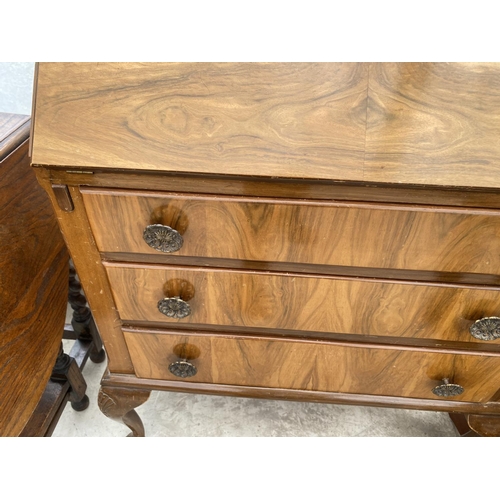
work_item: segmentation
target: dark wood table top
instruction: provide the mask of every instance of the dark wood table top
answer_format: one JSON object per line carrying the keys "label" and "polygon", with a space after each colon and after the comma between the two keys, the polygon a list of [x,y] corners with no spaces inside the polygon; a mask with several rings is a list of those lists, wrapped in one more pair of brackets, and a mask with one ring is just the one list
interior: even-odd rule
{"label": "dark wood table top", "polygon": [[63,333],[68,289],[68,255],[47,195],[39,185],[30,165],[28,155],[29,117],[0,113],[0,436],[18,436],[30,417],[39,401],[51,374],[58,352]]}
{"label": "dark wood table top", "polygon": [[24,141],[29,137],[30,125],[30,117],[26,115],[13,114],[0,112],[0,162]]}

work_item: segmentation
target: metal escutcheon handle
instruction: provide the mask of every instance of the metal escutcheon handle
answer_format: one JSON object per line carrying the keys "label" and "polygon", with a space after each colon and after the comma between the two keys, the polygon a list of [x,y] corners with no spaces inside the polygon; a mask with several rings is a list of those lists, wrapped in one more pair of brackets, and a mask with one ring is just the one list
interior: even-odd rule
{"label": "metal escutcheon handle", "polygon": [[486,317],[476,321],[471,325],[469,330],[471,335],[476,338],[480,340],[488,341],[493,340],[500,338],[500,317]]}
{"label": "metal escutcheon handle", "polygon": [[169,370],[174,376],[182,378],[188,378],[193,376],[197,374],[197,370],[196,366],[186,360],[182,360],[171,363],[168,368]]}
{"label": "metal escutcheon handle", "polygon": [[169,317],[177,319],[181,319],[190,315],[191,313],[191,309],[188,303],[178,297],[172,297],[168,298],[164,298],[159,301],[157,305],[159,311],[163,314]]}
{"label": "metal escutcheon handle", "polygon": [[168,226],[160,224],[153,224],[148,226],[144,229],[143,238],[150,247],[161,252],[170,253],[180,250],[183,244],[183,239],[180,233],[174,229]]}
{"label": "metal escutcheon handle", "polygon": [[432,391],[436,396],[443,397],[452,397],[460,395],[464,392],[464,388],[457,384],[450,383],[449,379],[445,378],[441,384],[432,389]]}

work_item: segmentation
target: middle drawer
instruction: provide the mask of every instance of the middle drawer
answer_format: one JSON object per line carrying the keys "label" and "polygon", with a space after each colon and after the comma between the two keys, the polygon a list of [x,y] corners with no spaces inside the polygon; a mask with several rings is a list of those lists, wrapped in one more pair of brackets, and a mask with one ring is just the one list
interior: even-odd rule
{"label": "middle drawer", "polygon": [[497,316],[499,311],[499,290],[485,287],[462,287],[424,283],[391,282],[386,280],[342,278],[307,275],[148,265],[121,264],[108,262],[105,264],[120,317],[125,321],[172,323],[255,329],[301,331],[431,339],[466,342],[485,342],[470,335],[469,328],[474,322],[485,317]]}

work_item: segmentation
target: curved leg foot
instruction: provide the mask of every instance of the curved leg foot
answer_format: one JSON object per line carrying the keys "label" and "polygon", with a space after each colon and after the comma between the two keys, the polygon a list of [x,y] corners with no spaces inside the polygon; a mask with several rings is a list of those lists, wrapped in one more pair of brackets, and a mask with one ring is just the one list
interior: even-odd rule
{"label": "curved leg foot", "polygon": [[134,409],[148,400],[151,391],[135,389],[101,386],[98,398],[98,404],[101,411],[104,415],[111,419],[124,424],[132,431],[127,437],[144,437],[145,433],[143,424],[139,416]]}

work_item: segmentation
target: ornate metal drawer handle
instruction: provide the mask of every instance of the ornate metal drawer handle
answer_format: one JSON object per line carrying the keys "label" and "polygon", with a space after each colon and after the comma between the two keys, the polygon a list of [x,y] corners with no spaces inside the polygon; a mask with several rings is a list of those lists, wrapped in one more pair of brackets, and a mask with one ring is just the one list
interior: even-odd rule
{"label": "ornate metal drawer handle", "polygon": [[158,224],[153,224],[146,227],[143,233],[143,237],[146,243],[152,248],[161,252],[170,253],[180,250],[183,244],[183,238],[179,232],[169,226]]}
{"label": "ornate metal drawer handle", "polygon": [[442,397],[452,397],[460,395],[464,392],[464,388],[457,384],[450,383],[449,379],[445,378],[442,382],[444,382],[431,390],[436,395]]}
{"label": "ornate metal drawer handle", "polygon": [[180,360],[170,364],[168,368],[171,373],[176,377],[185,378],[191,377],[197,374],[197,370],[196,366],[186,360]]}
{"label": "ornate metal drawer handle", "polygon": [[191,309],[188,303],[178,297],[171,297],[169,298],[164,298],[159,301],[157,305],[159,312],[169,317],[177,319],[181,319],[190,315],[191,313]]}
{"label": "ornate metal drawer handle", "polygon": [[486,317],[476,321],[471,325],[469,330],[471,335],[477,339],[486,341],[493,340],[500,338],[500,317]]}

